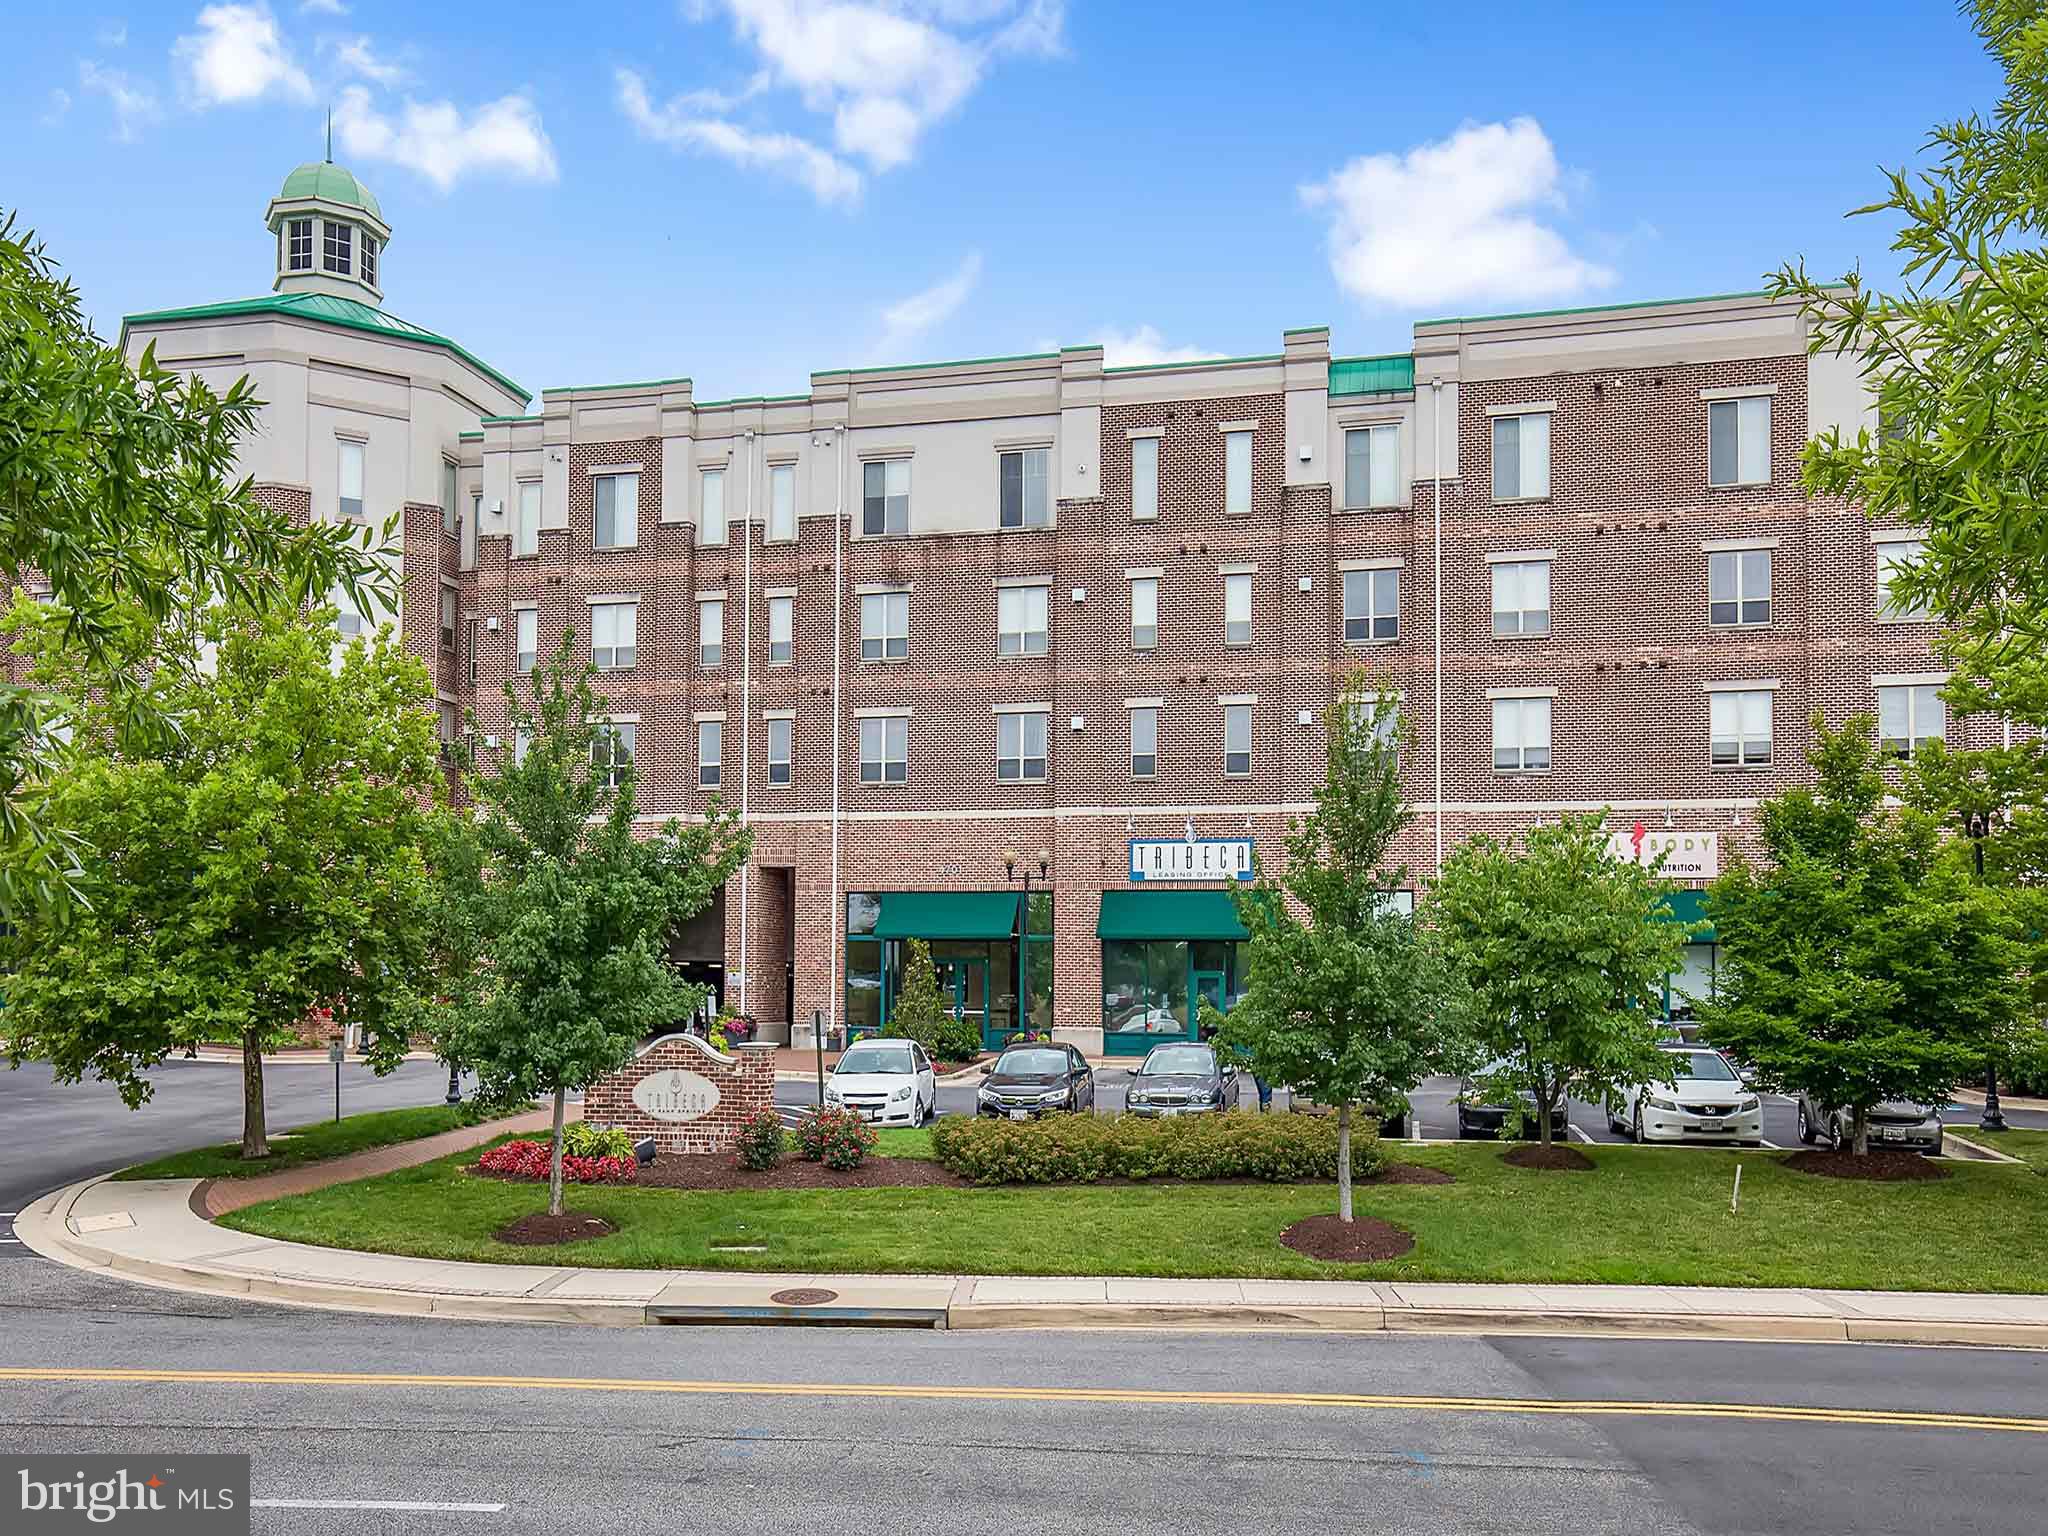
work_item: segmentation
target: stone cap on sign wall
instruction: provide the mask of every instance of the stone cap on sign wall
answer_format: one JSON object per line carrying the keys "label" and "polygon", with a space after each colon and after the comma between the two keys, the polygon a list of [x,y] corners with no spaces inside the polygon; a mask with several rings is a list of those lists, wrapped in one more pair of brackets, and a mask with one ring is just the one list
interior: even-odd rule
{"label": "stone cap on sign wall", "polygon": [[[729,1068],[737,1065],[738,1058],[733,1055],[723,1054],[714,1049],[702,1037],[686,1032],[676,1032],[661,1036],[642,1045],[636,1052],[636,1057],[644,1057],[662,1045],[671,1041],[687,1042],[710,1061]],[[749,1047],[741,1046],[736,1049],[745,1050]]]}

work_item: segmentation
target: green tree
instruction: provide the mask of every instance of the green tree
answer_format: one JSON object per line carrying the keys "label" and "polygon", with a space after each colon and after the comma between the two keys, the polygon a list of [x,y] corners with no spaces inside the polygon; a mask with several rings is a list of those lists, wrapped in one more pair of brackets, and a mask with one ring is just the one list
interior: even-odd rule
{"label": "green tree", "polygon": [[1519,848],[1483,835],[1465,843],[1447,859],[1431,896],[1453,969],[1464,986],[1475,1038],[1489,1057],[1505,1064],[1489,1077],[1534,1097],[1540,1141],[1550,1145],[1552,1116],[1574,1087],[1585,1096],[1609,1099],[1626,1086],[1673,1079],[1670,1063],[1658,1046],[1665,1030],[1656,1007],[1668,976],[1680,967],[1688,926],[1670,919],[1671,885],[1657,870],[1611,857],[1603,816],[1591,813],[1540,825],[1524,834]]}
{"label": "green tree", "polygon": [[[118,722],[119,703],[86,695],[75,718],[74,767],[49,785],[48,816],[95,852],[79,875],[81,903],[23,909],[5,941],[8,1065],[47,1057],[61,1082],[91,1074],[114,1085],[132,1108],[151,1097],[145,1072],[175,1051],[222,1038],[241,1042],[244,1066],[243,1157],[267,1156],[261,1055],[317,1006],[363,1028],[371,1064],[386,1072],[401,1059],[428,969],[426,836],[440,779],[425,668],[389,638],[352,642],[335,663],[332,609],[303,616],[275,607],[255,615],[221,607],[159,636],[167,662],[145,681],[145,706],[182,726],[145,755]],[[68,643],[65,619],[45,612],[21,632],[39,680],[64,693],[95,673],[96,660]],[[29,864],[35,852],[15,845],[8,857]],[[202,647],[214,654],[211,671],[197,665]]]}
{"label": "green tree", "polygon": [[2026,1013],[2022,927],[2010,892],[1975,879],[1968,850],[1921,811],[1885,805],[1887,790],[1869,716],[1858,716],[1836,732],[1815,720],[1814,787],[1793,788],[1766,803],[1761,818],[1766,868],[1737,859],[1715,884],[1709,903],[1720,947],[1714,998],[1696,1008],[1706,1037],[1752,1066],[1765,1086],[1809,1093],[1825,1107],[1850,1110],[1855,1153],[1867,1151],[1867,1112],[1888,1099],[1940,1104],[1997,1043],[2015,1044]]}
{"label": "green tree", "polygon": [[973,1021],[957,1017],[946,1008],[939,993],[935,969],[927,941],[912,938],[905,943],[902,965],[903,985],[894,997],[885,1036],[917,1040],[934,1060],[948,1062],[972,1060],[980,1051],[981,1039]]}
{"label": "green tree", "polygon": [[[338,584],[361,612],[374,594],[389,599],[387,569],[350,526],[295,526],[287,514],[259,505],[233,470],[237,443],[254,429],[259,402],[246,378],[221,393],[158,365],[152,348],[133,366],[92,332],[71,286],[34,236],[0,213],[0,571],[24,583],[38,574],[90,686],[137,752],[174,752],[162,740],[179,722],[163,710],[192,697],[188,689],[151,689],[148,676],[186,653],[138,643],[137,636],[224,598],[241,610],[322,602]],[[64,760],[64,723],[78,701],[0,681],[0,915],[19,920],[27,907],[69,903],[87,876],[77,839],[61,834],[47,796]]]}
{"label": "green tree", "polygon": [[645,1035],[695,1013],[704,989],[685,983],[664,957],[671,929],[707,906],[747,857],[751,838],[715,799],[704,820],[685,824],[671,820],[645,839],[635,836],[637,802],[631,760],[593,688],[594,668],[574,660],[573,632],[533,678],[531,709],[508,681],[506,693],[516,749],[469,782],[477,804],[469,848],[447,851],[437,931],[456,958],[436,1029],[444,1055],[477,1071],[481,1099],[505,1104],[548,1094],[554,1107],[548,1212],[562,1211],[561,1167],[566,1095],[625,1064]]}
{"label": "green tree", "polygon": [[1408,1091],[1452,1053],[1458,1036],[1444,1001],[1444,973],[1430,933],[1395,903],[1408,871],[1387,861],[1397,835],[1413,819],[1402,798],[1397,704],[1362,674],[1353,674],[1326,711],[1326,778],[1315,792],[1316,808],[1289,831],[1285,872],[1276,878],[1261,867],[1250,890],[1233,893],[1250,938],[1241,951],[1246,974],[1244,994],[1227,1015],[1212,1018],[1219,1047],[1239,1053],[1257,1073],[1335,1107],[1338,1130],[1338,1215],[1353,1220],[1350,1144],[1356,1106],[1381,1104]]}

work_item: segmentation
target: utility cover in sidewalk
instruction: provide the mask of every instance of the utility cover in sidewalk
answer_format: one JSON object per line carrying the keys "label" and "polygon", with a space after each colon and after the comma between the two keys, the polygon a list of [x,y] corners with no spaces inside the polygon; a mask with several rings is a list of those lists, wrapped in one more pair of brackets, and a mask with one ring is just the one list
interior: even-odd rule
{"label": "utility cover in sidewalk", "polygon": [[793,1288],[772,1293],[769,1299],[779,1305],[798,1307],[820,1306],[838,1300],[838,1293],[832,1290],[811,1288]]}

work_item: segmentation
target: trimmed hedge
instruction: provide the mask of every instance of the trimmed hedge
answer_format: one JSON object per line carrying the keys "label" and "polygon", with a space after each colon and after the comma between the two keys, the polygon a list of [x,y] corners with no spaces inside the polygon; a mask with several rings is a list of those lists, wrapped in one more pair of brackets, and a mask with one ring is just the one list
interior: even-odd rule
{"label": "trimmed hedge", "polygon": [[[936,1159],[948,1170],[981,1185],[1006,1184],[1090,1183],[1105,1179],[1207,1180],[1245,1178],[1276,1182],[1335,1179],[1337,1170],[1337,1130],[1334,1117],[1239,1112],[1154,1119],[1063,1114],[1025,1122],[962,1116],[945,1116],[933,1124],[931,1138]],[[1352,1177],[1362,1179],[1378,1173],[1385,1163],[1374,1125],[1367,1121],[1353,1126],[1351,1148]]]}

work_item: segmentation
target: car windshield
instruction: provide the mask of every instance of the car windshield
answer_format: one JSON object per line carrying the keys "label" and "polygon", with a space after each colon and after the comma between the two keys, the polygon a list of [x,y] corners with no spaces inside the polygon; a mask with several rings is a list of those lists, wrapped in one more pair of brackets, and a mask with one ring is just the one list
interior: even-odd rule
{"label": "car windshield", "polygon": [[836,1071],[846,1074],[908,1075],[916,1069],[909,1044],[875,1044],[851,1047],[842,1057]]}
{"label": "car windshield", "polygon": [[1715,1082],[1738,1081],[1738,1076],[1722,1056],[1713,1052],[1672,1052],[1675,1078]]}
{"label": "car windshield", "polygon": [[1141,1074],[1208,1074],[1214,1067],[1213,1055],[1209,1048],[1202,1046],[1181,1046],[1156,1050],[1147,1057],[1140,1069]]}
{"label": "car windshield", "polygon": [[1063,1051],[1039,1048],[1006,1051],[999,1060],[995,1069],[998,1074],[1028,1076],[1061,1074],[1067,1068],[1067,1057]]}

